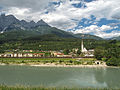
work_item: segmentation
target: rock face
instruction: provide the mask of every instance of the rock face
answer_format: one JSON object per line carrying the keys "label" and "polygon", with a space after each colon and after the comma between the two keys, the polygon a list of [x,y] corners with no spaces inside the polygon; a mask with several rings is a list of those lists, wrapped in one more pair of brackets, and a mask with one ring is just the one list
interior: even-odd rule
{"label": "rock face", "polygon": [[41,20],[36,23],[37,26],[48,26],[48,24],[41,19]]}
{"label": "rock face", "polygon": [[1,31],[8,28],[9,26],[14,24],[17,23],[15,24],[19,23],[19,19],[18,21],[13,15],[4,16],[6,15],[1,15],[0,18],[0,31]]}
{"label": "rock face", "polygon": [[24,20],[21,20],[21,21],[16,18],[16,17],[12,15],[8,15],[6,16],[5,14],[1,14],[3,15],[0,15],[0,32],[5,31],[3,32],[15,29],[29,29],[39,26],[49,26],[47,23],[42,20],[41,20],[36,23],[34,21],[28,22]]}

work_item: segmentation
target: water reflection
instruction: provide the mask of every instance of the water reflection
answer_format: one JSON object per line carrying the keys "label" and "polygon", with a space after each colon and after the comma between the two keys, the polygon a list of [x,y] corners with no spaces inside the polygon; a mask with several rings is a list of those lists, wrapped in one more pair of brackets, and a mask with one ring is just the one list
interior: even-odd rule
{"label": "water reflection", "polygon": [[4,83],[8,85],[14,85],[18,84],[23,85],[28,85],[37,86],[42,85],[48,87],[67,87],[85,87],[102,88],[108,87],[111,88],[120,88],[120,77],[119,79],[120,72],[120,68],[66,68],[48,67],[39,67],[21,66],[0,66],[0,84]]}
{"label": "water reflection", "polygon": [[112,88],[120,88],[120,68],[105,68],[103,69],[102,69],[98,70],[100,69],[96,70],[94,74],[95,74],[95,79],[96,77],[97,82],[102,83],[106,83],[107,85],[107,87]]}

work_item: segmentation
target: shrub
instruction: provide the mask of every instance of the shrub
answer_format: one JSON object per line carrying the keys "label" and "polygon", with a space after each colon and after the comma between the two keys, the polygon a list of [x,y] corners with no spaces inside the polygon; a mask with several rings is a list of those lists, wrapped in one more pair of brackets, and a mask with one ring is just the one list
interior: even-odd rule
{"label": "shrub", "polygon": [[63,61],[64,60],[59,60],[59,63],[62,63]]}
{"label": "shrub", "polygon": [[107,61],[107,58],[102,58],[102,61]]}
{"label": "shrub", "polygon": [[22,62],[23,63],[25,63],[24,59]]}
{"label": "shrub", "polygon": [[106,64],[109,66],[119,66],[120,64],[120,59],[118,58],[113,57],[111,58],[108,60],[107,60]]}
{"label": "shrub", "polygon": [[73,61],[71,60],[68,61],[71,63],[73,63]]}

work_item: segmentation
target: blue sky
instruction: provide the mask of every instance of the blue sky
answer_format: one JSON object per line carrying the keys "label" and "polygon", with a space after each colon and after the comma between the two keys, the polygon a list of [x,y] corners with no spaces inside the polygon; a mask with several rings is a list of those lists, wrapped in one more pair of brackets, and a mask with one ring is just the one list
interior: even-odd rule
{"label": "blue sky", "polygon": [[9,15],[9,14],[13,14],[14,15],[19,19],[21,20],[24,19],[28,21],[29,21],[33,20],[37,22],[38,20],[42,19],[48,23],[50,25],[54,27],[56,27],[63,30],[75,33],[83,33],[90,34],[102,37],[103,38],[108,38],[120,36],[120,0],[33,0],[35,1],[31,0],[0,0],[0,12],[4,12]]}

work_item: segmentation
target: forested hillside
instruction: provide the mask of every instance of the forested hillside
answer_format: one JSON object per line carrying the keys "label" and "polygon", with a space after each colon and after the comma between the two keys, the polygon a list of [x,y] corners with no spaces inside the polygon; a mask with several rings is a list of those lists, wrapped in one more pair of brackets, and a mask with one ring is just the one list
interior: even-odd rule
{"label": "forested hillside", "polygon": [[[0,49],[7,50],[17,49],[24,50],[22,49],[28,50],[32,50],[30,49],[35,50],[57,50],[70,49],[77,48],[81,48],[81,39],[75,38],[62,38],[55,35],[47,34],[49,35],[44,35],[40,36],[42,35],[39,36],[39,35],[35,37],[36,36],[32,37],[29,37],[24,39],[14,40],[1,41],[0,47],[1,46],[2,48]],[[87,49],[93,49],[98,46],[104,46],[106,45],[108,41],[102,40],[97,41],[99,40],[89,39],[84,39],[84,44]]]}

